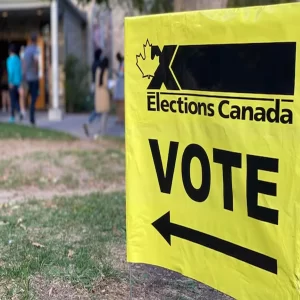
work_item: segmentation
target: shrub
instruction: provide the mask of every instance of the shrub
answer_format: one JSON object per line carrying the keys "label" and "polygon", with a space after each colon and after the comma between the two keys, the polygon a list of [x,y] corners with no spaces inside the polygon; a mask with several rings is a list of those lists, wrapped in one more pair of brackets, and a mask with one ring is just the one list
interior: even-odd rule
{"label": "shrub", "polygon": [[65,72],[66,80],[65,78],[66,108],[67,112],[81,112],[90,111],[92,106],[92,100],[90,96],[89,85],[89,67],[81,63],[79,59],[72,55],[68,55],[66,59],[65,66]]}

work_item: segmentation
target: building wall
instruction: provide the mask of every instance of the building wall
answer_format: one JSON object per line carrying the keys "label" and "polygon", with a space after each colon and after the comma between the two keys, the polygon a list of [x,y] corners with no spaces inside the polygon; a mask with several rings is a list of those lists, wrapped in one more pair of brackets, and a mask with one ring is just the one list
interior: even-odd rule
{"label": "building wall", "polygon": [[118,52],[124,54],[124,19],[125,15],[124,11],[121,6],[117,6],[113,9],[112,13],[113,27],[113,49],[114,55]]}
{"label": "building wall", "polygon": [[[112,70],[117,70],[118,66],[118,63],[115,57],[117,52],[124,54],[124,17],[131,15],[136,15],[137,11],[133,10],[131,6],[127,5],[131,1],[110,0],[111,6],[111,11],[104,5],[96,5],[94,0],[92,9],[89,5],[86,9],[86,11],[92,10],[92,13],[89,14],[90,18],[89,21],[91,25],[92,53],[94,50],[96,45],[104,50],[104,54],[110,58]],[[95,43],[95,38],[97,41]]]}
{"label": "building wall", "polygon": [[103,56],[107,56],[112,61],[113,45],[112,21],[112,11],[105,6],[107,5],[95,5],[91,17],[90,21],[91,25],[91,34],[92,52],[94,52],[97,48],[101,48],[103,51]]}
{"label": "building wall", "polygon": [[[94,10],[95,6],[94,0],[92,0],[90,3],[81,7],[79,7],[80,9],[85,11],[86,12],[87,20],[87,27],[86,42],[87,46],[86,50],[87,52],[86,54],[87,58],[87,62],[89,66],[92,65],[93,59],[93,52],[92,33],[92,24],[91,20],[93,19]],[[75,0],[73,0],[73,2],[75,1],[75,5],[79,3]]]}
{"label": "building wall", "polygon": [[69,10],[64,10],[63,16],[63,20],[64,42],[65,55],[73,55],[80,59],[82,63],[87,63],[86,52],[86,36],[87,32],[85,28],[78,18]]}

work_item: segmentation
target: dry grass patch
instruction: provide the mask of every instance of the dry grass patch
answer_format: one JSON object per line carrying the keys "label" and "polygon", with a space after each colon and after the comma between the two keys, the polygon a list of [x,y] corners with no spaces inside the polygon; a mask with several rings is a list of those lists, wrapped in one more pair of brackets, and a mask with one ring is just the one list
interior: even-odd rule
{"label": "dry grass patch", "polygon": [[[125,159],[124,150],[124,144],[117,141],[104,140],[99,143],[85,142],[80,142],[76,141],[67,143],[45,142],[34,143],[29,146],[28,141],[24,141],[18,142],[18,150],[14,152],[14,157],[11,153],[5,156],[7,149],[1,147],[0,141],[0,189],[21,191],[23,187],[30,188],[34,188],[53,191],[53,187],[57,192],[76,189],[79,190],[87,190],[96,189],[100,190],[109,189],[119,189],[124,187]],[[16,147],[15,142],[11,142],[11,147]]]}

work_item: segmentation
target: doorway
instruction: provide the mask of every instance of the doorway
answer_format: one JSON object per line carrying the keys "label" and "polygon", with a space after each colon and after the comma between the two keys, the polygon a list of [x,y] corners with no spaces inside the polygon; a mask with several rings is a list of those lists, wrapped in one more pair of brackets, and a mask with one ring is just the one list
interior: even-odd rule
{"label": "doorway", "polygon": [[[36,108],[42,110],[46,109],[46,101],[45,84],[44,63],[45,65],[44,52],[44,41],[42,37],[39,37],[38,40],[37,44],[39,48],[40,54],[39,66],[40,70],[39,69],[40,78],[39,82],[40,86],[39,92],[39,96],[36,103]],[[19,55],[20,54],[20,50],[22,46],[27,46],[29,41],[26,39],[11,40],[7,40],[1,39],[0,42],[0,59],[1,77],[3,70],[3,68],[6,68],[6,61],[8,57],[9,46],[12,44],[16,46],[17,54]],[[26,98],[26,106],[28,109],[28,107],[30,103],[30,97],[27,93]]]}
{"label": "doorway", "polygon": [[[13,44],[16,46],[17,53],[18,55],[22,46],[26,46],[27,42],[25,39],[23,40],[0,40],[0,75],[1,85],[0,85],[2,88],[2,81],[4,77],[5,79],[3,83],[7,83],[6,65],[6,61],[9,55],[9,46]],[[2,99],[1,100],[1,109],[3,109],[2,104]],[[1,92],[1,97],[2,97],[2,93]]]}
{"label": "doorway", "polygon": [[18,55],[22,46],[26,46],[27,44],[27,40],[25,39],[23,40],[15,40],[11,41],[5,40],[0,40],[0,61],[1,63],[5,61],[8,57],[9,53],[8,53],[10,44],[14,44],[15,45],[17,50],[17,53]]}

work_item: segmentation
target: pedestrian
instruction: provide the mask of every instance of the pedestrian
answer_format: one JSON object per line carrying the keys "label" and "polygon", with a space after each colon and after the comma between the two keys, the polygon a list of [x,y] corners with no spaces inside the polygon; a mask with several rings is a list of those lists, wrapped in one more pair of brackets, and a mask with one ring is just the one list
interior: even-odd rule
{"label": "pedestrian", "polygon": [[[99,68],[101,63],[101,61],[102,49],[100,48],[96,50],[94,54],[94,60],[92,66],[92,83],[91,92],[93,101],[94,103],[95,93],[95,80],[97,68]],[[83,124],[84,131],[87,136],[89,136],[89,125],[93,123],[93,122],[97,117],[101,117],[101,113],[97,113],[95,110],[95,108],[93,108],[93,110],[89,117],[88,122],[88,123]]]}
{"label": "pedestrian", "polygon": [[0,79],[1,77],[1,92],[2,108],[3,113],[11,111],[10,110],[10,99],[9,94],[8,77],[6,63],[4,60],[1,65],[1,74]]}
{"label": "pedestrian", "polygon": [[97,113],[101,113],[100,128],[99,134],[94,136],[96,139],[99,135],[101,136],[105,135],[108,116],[110,109],[110,95],[108,85],[108,75],[109,61],[107,57],[105,57],[101,62],[101,66],[97,68],[96,75],[95,80],[96,78],[95,85],[95,110]]}
{"label": "pedestrian", "polygon": [[124,122],[124,57],[118,52],[116,56],[116,60],[117,59],[119,63],[119,67],[117,75],[117,79],[114,96],[114,99],[116,103],[117,119],[117,123],[123,124]]}
{"label": "pedestrian", "polygon": [[[17,54],[16,47],[12,44],[9,49],[9,56],[7,60],[7,68],[8,80],[9,90],[11,102],[11,113],[10,122],[14,123],[15,119],[15,112],[17,111],[20,113],[19,100],[19,88],[21,84],[22,80],[22,71],[21,62],[19,57]],[[22,114],[20,114],[20,118],[21,121],[22,119]]]}
{"label": "pedestrian", "polygon": [[30,123],[34,126],[36,121],[35,120],[35,107],[36,103],[39,93],[39,50],[37,46],[37,35],[32,33],[31,38],[31,44],[26,47],[24,55],[24,71],[25,77],[28,87],[31,100],[30,107]]}
{"label": "pedestrian", "polygon": [[25,72],[25,61],[24,63],[25,48],[23,45],[20,50],[20,55],[22,70],[22,82],[19,88],[19,100],[21,113],[23,117],[24,119],[26,115],[26,108],[25,101],[27,93],[27,86]]}

